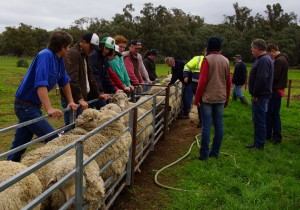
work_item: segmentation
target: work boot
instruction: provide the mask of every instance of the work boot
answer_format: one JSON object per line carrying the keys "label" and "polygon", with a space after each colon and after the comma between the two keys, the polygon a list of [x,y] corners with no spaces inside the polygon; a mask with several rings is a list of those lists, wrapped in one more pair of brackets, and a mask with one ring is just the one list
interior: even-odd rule
{"label": "work boot", "polygon": [[242,104],[248,105],[248,101],[247,100],[244,96],[239,98]]}

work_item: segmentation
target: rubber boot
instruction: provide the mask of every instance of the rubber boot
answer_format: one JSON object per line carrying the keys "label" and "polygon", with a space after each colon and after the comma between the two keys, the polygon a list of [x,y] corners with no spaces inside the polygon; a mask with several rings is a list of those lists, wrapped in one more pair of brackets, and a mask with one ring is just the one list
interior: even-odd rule
{"label": "rubber boot", "polygon": [[243,96],[244,97],[240,97],[240,100],[242,104],[248,105],[248,103],[247,99]]}

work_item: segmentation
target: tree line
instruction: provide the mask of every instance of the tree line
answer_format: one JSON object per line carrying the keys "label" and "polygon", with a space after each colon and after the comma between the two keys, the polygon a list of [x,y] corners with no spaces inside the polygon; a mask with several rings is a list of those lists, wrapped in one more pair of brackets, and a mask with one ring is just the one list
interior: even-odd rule
{"label": "tree line", "polygon": [[[224,21],[219,24],[206,24],[204,18],[197,15],[192,15],[177,8],[168,9],[161,5],[154,7],[152,3],[146,3],[138,16],[132,15],[135,10],[132,4],[127,4],[123,9],[123,13],[119,14],[115,14],[111,21],[96,17],[91,18],[85,17],[76,20],[67,28],[58,28],[54,30],[63,30],[69,32],[73,37],[75,42],[80,41],[82,35],[87,32],[94,32],[98,34],[100,38],[107,36],[124,35],[128,40],[137,38],[142,40],[144,52],[148,49],[155,48],[161,53],[161,62],[164,56],[172,56],[186,61],[190,59],[195,55],[201,54],[204,52],[208,38],[212,36],[219,36],[222,40],[222,53],[229,58],[236,54],[241,54],[244,61],[251,62],[253,58],[249,47],[254,38],[260,38],[278,45],[281,51],[288,55],[292,66],[300,66],[300,28],[297,22],[297,16],[294,12],[286,13],[280,4],[267,5],[264,14],[257,13],[254,17],[250,14],[252,10],[246,7],[239,5],[236,1],[233,5],[235,13],[232,15],[224,15]],[[0,55],[27,56],[33,56],[40,50],[46,47],[49,37],[52,32],[44,29],[33,27],[24,23],[20,23],[19,27],[7,27],[0,35]]]}

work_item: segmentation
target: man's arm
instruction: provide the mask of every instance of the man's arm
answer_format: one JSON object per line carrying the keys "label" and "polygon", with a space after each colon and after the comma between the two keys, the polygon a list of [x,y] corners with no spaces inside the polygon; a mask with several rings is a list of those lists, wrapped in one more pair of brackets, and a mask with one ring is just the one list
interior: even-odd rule
{"label": "man's arm", "polygon": [[62,112],[58,109],[56,109],[52,108],[49,98],[48,93],[48,91],[47,87],[38,87],[37,89],[37,93],[41,102],[43,105],[46,111],[49,116],[54,117],[60,118],[62,116]]}
{"label": "man's arm", "polygon": [[68,107],[70,107],[73,111],[77,110],[78,106],[79,105],[75,104],[72,96],[70,85],[68,82],[63,88],[62,86],[62,90],[66,98],[68,103]]}

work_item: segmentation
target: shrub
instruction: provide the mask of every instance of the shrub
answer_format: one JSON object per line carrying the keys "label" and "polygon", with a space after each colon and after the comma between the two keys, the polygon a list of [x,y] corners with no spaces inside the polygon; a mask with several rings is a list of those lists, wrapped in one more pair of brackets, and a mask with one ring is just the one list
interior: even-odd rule
{"label": "shrub", "polygon": [[17,67],[24,67],[28,68],[29,66],[29,64],[27,60],[25,59],[19,59],[17,62]]}

